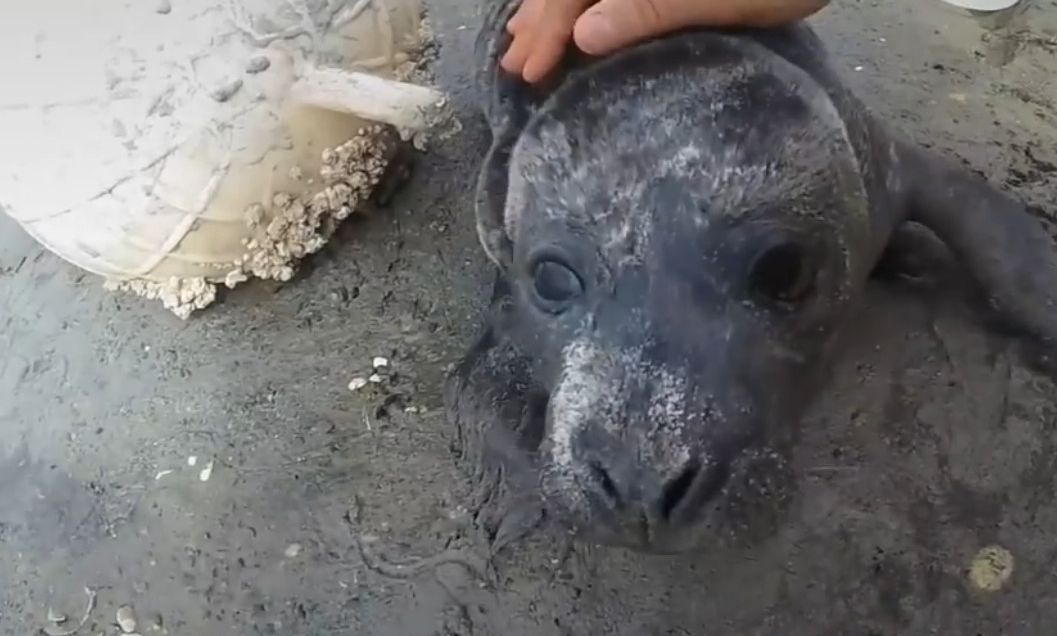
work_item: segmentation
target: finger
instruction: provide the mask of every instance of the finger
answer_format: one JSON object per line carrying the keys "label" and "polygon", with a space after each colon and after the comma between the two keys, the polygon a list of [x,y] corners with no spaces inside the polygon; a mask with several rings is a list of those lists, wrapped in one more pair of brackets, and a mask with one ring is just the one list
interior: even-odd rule
{"label": "finger", "polygon": [[547,0],[525,0],[519,7],[511,18],[507,23],[507,30],[511,33],[516,33],[518,30],[526,25],[535,25],[539,20]]}
{"label": "finger", "polygon": [[535,44],[530,57],[526,61],[521,74],[527,83],[536,83],[543,79],[559,62],[571,37],[566,36],[559,39],[552,37],[546,41]]}
{"label": "finger", "polygon": [[579,48],[590,55],[603,55],[642,40],[690,26],[768,26],[805,17],[826,5],[829,0],[793,0],[776,4],[773,0],[744,0],[740,2],[689,0],[602,0],[577,20],[574,30],[574,40]]}
{"label": "finger", "polygon": [[540,13],[533,32],[532,51],[523,68],[524,79],[531,83],[541,80],[557,65],[571,40],[576,19],[593,0],[548,0]]}
{"label": "finger", "polygon": [[532,51],[533,32],[543,13],[547,0],[525,0],[515,12],[514,16],[507,22],[506,28],[509,33],[514,36],[508,49],[500,60],[500,66],[508,73],[520,75],[528,58]]}
{"label": "finger", "polygon": [[699,2],[683,0],[602,0],[578,19],[574,27],[574,38],[578,48],[591,55],[604,55],[637,41],[672,30],[706,17],[708,12],[717,12],[716,6],[726,4],[722,2]]}
{"label": "finger", "polygon": [[523,34],[519,34],[514,36],[510,46],[500,61],[500,66],[508,73],[520,75],[523,71],[526,62],[532,52],[532,40],[530,36]]}

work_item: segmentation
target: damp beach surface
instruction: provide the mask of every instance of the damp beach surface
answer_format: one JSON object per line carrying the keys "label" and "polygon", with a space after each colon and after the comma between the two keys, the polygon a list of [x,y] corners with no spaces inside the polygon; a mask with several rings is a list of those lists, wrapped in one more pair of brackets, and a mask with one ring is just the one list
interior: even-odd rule
{"label": "damp beach surface", "polygon": [[[531,540],[489,564],[470,520],[466,482],[453,463],[439,392],[444,372],[476,335],[492,276],[473,229],[472,187],[487,138],[469,82],[477,5],[460,0],[428,2],[441,53],[435,69],[464,127],[420,156],[409,183],[385,205],[352,217],[286,282],[249,280],[184,322],[156,302],[113,292],[41,249],[5,217],[0,217],[0,634],[22,636],[40,632],[175,634],[358,634],[379,636],[641,634],[786,635],[1051,634],[1056,618],[1053,529],[1057,524],[1057,389],[1024,368],[1011,341],[985,331],[946,281],[872,285],[830,388],[805,422],[797,462],[801,493],[795,516],[776,536],[752,549],[666,559]],[[1050,0],[1030,3],[1007,23],[980,23],[934,1],[896,0],[884,3],[837,2],[814,22],[849,84],[875,112],[919,141],[956,157],[1026,200],[1052,229],[1057,188],[1057,6]]]}

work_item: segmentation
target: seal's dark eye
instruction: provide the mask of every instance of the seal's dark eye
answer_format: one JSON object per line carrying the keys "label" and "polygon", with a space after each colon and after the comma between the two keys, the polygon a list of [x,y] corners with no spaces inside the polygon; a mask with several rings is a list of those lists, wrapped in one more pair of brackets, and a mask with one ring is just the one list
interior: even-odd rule
{"label": "seal's dark eye", "polygon": [[583,285],[576,273],[562,263],[551,260],[545,260],[538,263],[534,269],[534,284],[535,290],[539,297],[545,301],[552,303],[562,303],[574,299],[582,293]]}
{"label": "seal's dark eye", "polygon": [[770,301],[785,304],[797,303],[803,301],[815,290],[816,271],[804,247],[794,242],[784,242],[770,247],[760,254],[751,268],[749,280],[750,290],[756,295]]}

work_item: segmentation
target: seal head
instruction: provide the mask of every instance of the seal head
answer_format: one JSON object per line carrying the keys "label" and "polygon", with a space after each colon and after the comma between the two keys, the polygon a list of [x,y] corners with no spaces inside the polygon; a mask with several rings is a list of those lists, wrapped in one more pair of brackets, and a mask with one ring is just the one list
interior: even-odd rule
{"label": "seal head", "polygon": [[599,61],[569,54],[546,84],[530,86],[500,72],[498,60],[512,39],[503,26],[521,0],[490,0],[475,47],[482,110],[493,134],[474,193],[478,236],[498,272],[485,330],[448,377],[444,399],[456,433],[455,449],[476,481],[474,512],[496,551],[529,533],[548,517],[568,523],[590,541],[668,553],[765,538],[781,520],[797,481],[786,463],[803,408],[815,398],[828,370],[823,360],[871,272],[915,270],[918,260],[955,263],[1003,331],[1021,334],[1030,362],[1057,378],[1057,264],[1052,239],[1023,203],[965,167],[907,139],[878,119],[843,83],[808,24],[744,31],[691,30],[634,46]]}
{"label": "seal head", "polygon": [[482,237],[502,236],[489,250],[510,283],[509,337],[532,356],[533,375],[547,399],[536,456],[546,505],[593,541],[669,553],[700,544],[737,499],[778,497],[785,484],[778,445],[791,435],[804,398],[797,386],[817,364],[854,294],[869,274],[870,219],[859,161],[835,106],[810,76],[755,43],[722,35],[693,34],[644,45],[571,77],[531,117],[511,151],[501,228],[485,222]]}

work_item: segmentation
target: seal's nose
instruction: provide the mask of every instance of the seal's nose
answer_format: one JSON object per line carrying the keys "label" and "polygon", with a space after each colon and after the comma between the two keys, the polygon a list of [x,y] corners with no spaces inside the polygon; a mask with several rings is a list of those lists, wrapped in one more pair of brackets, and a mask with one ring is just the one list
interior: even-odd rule
{"label": "seal's nose", "polygon": [[646,533],[644,540],[651,540],[650,535],[663,527],[677,527],[695,521],[705,503],[716,495],[727,480],[727,471],[720,465],[705,466],[701,460],[694,458],[689,461],[677,472],[667,476],[640,461],[630,452],[611,449],[603,456],[593,456],[586,463],[584,490],[598,517],[614,525],[622,535],[631,531],[639,535]]}

